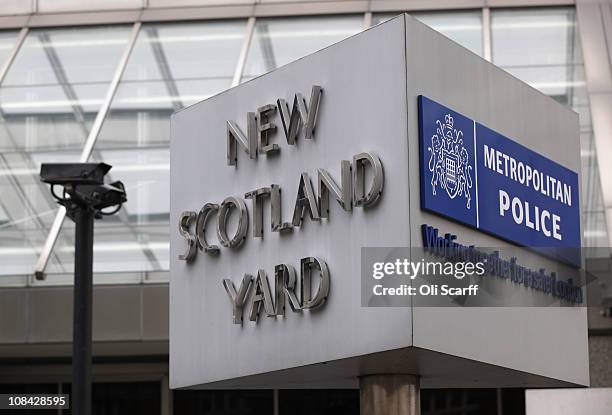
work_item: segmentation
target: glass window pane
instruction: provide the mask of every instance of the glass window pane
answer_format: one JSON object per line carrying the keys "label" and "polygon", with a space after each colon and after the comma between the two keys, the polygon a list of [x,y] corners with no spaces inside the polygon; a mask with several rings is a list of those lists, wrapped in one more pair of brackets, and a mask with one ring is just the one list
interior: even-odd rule
{"label": "glass window pane", "polygon": [[[273,390],[177,390],[172,391],[173,410],[175,414],[188,415],[260,415],[273,413]],[[287,413],[292,414],[296,411],[282,412],[280,413]]]}
{"label": "glass window pane", "polygon": [[323,415],[350,415],[359,413],[359,391],[355,389],[284,389],[279,391],[279,413],[297,415],[308,415],[312,414]]}
{"label": "glass window pane", "polygon": [[181,24],[155,24],[143,26],[112,104],[110,113],[104,124],[95,148],[141,147],[162,145],[167,147],[169,138],[169,116],[175,111],[202,100],[230,87],[245,33],[246,21],[228,21]]}
{"label": "glass window pane", "polygon": [[[107,415],[159,415],[162,413],[160,404],[162,389],[159,381],[139,381],[130,379],[128,375],[120,376],[114,375],[121,380],[117,381],[93,382],[91,388],[92,414]],[[69,394],[72,398],[72,383],[64,383],[60,385],[62,393]],[[67,415],[72,415],[72,409],[63,409],[60,414]],[[58,410],[53,412],[58,415]]]}
{"label": "glass window pane", "polygon": [[[94,119],[107,91],[108,85],[126,45],[130,28],[123,26],[63,29],[34,29],[30,31],[8,72],[0,90],[0,193],[3,197],[0,203],[1,218],[0,227],[0,275],[15,275],[32,274],[37,259],[57,211],[57,204],[51,195],[48,186],[41,183],[39,177],[40,164],[44,162],[74,161],[78,159]],[[0,58],[4,54],[10,35],[0,35]],[[52,256],[52,265],[57,260]]]}
{"label": "glass window pane", "polygon": [[[8,275],[23,275],[25,268],[31,265],[34,252],[28,247],[22,245],[23,235],[29,231],[17,229],[12,214],[23,209],[21,202],[27,189],[18,194],[14,193],[8,181],[12,172],[21,175],[30,173],[29,169],[24,164],[24,160],[14,154],[4,154],[0,150],[0,263],[4,266],[0,267],[0,285],[20,285],[22,279]],[[0,31],[0,67],[3,66],[16,45],[18,31]],[[0,123],[0,128],[4,127]]]}
{"label": "glass window pane", "polygon": [[4,65],[7,59],[14,48],[17,40],[18,32],[16,31],[0,31],[0,65]]}
{"label": "glass window pane", "polygon": [[493,51],[492,55],[495,63],[500,66],[529,66],[562,65],[569,63],[581,63],[577,45],[575,13],[573,8],[550,9],[545,8],[541,9],[501,10],[493,10],[491,20]]}
{"label": "glass window pane", "polygon": [[492,38],[492,56],[493,62],[544,93],[569,106],[574,106],[574,96],[582,93],[584,98],[585,80],[581,52],[577,34],[575,12],[573,8],[544,8],[542,9],[494,10],[491,16]]}
{"label": "glass window pane", "polygon": [[[169,269],[168,251],[169,193],[169,135],[170,117],[172,113],[230,87],[246,31],[246,20],[169,24],[149,24],[142,27],[92,154],[92,160],[105,162],[113,166],[108,175],[108,181],[120,180],[125,184],[128,201],[118,214],[96,222],[94,253],[94,269],[95,273],[164,271]],[[60,243],[56,244],[55,254],[61,264],[57,264],[58,273],[73,266],[73,229],[62,229]]]}
{"label": "glass window pane", "polygon": [[[481,56],[483,55],[482,22],[481,11],[473,11],[429,12],[409,13],[415,18],[475,53]],[[373,16],[373,24],[378,24],[391,18],[396,14],[377,14]]]}
{"label": "glass window pane", "polygon": [[331,17],[308,17],[257,19],[243,75],[243,81],[270,71],[357,33],[363,28],[363,16],[335,16]]}
{"label": "glass window pane", "polygon": [[583,222],[584,241],[587,247],[603,246],[607,240],[604,210],[592,128],[583,61],[578,33],[575,8],[556,8],[493,10],[491,16],[492,38],[492,57],[495,64],[561,103],[574,109],[579,115],[581,138],[582,184],[582,196],[584,200],[586,215]]}
{"label": "glass window pane", "polygon": [[35,151],[47,148],[67,150],[81,149],[97,112],[102,102],[121,55],[127,43],[129,27],[108,27],[31,30],[9,71],[0,90],[1,107],[7,131],[0,131],[0,150],[12,150]]}

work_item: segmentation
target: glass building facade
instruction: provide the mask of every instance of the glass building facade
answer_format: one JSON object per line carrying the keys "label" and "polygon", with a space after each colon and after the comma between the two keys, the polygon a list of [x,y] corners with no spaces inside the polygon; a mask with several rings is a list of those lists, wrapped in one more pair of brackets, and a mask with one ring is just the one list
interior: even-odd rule
{"label": "glass building facade", "polygon": [[[584,246],[599,248],[593,255],[609,255],[609,239],[580,36],[575,6],[411,10],[403,7],[379,12],[359,11],[307,14],[304,7],[284,14],[268,4],[269,14],[237,16],[217,10],[214,19],[182,12],[175,20],[158,13],[159,19],[123,18],[97,24],[54,24],[8,28],[0,32],[0,296],[4,290],[56,288],[72,285],[74,260],[74,225],[64,219],[47,187],[39,181],[40,164],[49,161],[103,161],[113,166],[109,178],[123,181],[130,198],[119,214],[97,221],[94,248],[94,280],[97,286],[118,285],[129,287],[147,285],[165,288],[169,279],[169,232],[175,227],[169,216],[169,126],[172,113],[236,85],[263,74],[406,11],[424,23],[580,114]],[[126,351],[125,356],[145,354],[144,363],[155,366],[150,372],[101,376],[97,380],[93,395],[103,413],[168,413],[168,407],[178,414],[259,414],[263,413],[326,414],[358,414],[358,391],[225,391],[215,392],[167,391],[167,366],[156,366],[168,358],[161,352]],[[423,414],[461,414],[524,413],[524,398],[521,390],[471,390],[422,391]],[[30,383],[0,380],[0,391],[68,391],[69,374],[61,372],[42,382]],[[75,2],[38,0],[38,11],[64,12]],[[143,402],[162,401],[160,405],[130,407],[127,390]],[[125,1],[115,8],[130,10],[137,2]],[[42,281],[34,276],[37,266],[46,274]],[[105,396],[118,396],[115,409]],[[45,365],[44,354],[35,362]],[[157,340],[168,343],[163,332]],[[113,341],[122,342],[120,333]]]}
{"label": "glass building facade", "polygon": [[[397,13],[382,13],[369,16],[354,14],[323,16],[301,16],[242,19],[152,23],[61,28],[29,29],[22,40],[16,31],[0,32],[0,58],[9,66],[0,83],[0,151],[0,188],[5,196],[0,204],[0,230],[1,286],[22,286],[46,284],[69,284],[74,261],[72,223],[64,220],[47,259],[44,282],[32,277],[58,210],[46,187],[37,180],[41,162],[78,160],[82,156],[114,165],[110,177],[122,178],[131,197],[119,215],[100,220],[96,229],[94,269],[98,282],[127,283],[167,280],[169,212],[169,117],[173,112],[355,34],[370,24],[379,24]],[[531,8],[416,12],[413,16],[477,54],[485,58],[580,114],[585,210],[584,240],[586,246],[606,246],[608,241],[577,22],[574,7]],[[100,110],[110,96],[109,109]],[[97,116],[101,124],[91,131]],[[119,73],[119,83],[110,82]]]}

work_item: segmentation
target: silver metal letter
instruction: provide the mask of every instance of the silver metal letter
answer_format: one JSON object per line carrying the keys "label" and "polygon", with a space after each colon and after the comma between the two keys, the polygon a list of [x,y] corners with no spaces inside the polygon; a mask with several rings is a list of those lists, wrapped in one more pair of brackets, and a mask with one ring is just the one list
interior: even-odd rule
{"label": "silver metal letter", "polygon": [[203,251],[211,254],[215,254],[220,252],[219,246],[215,245],[209,245],[206,239],[205,233],[206,229],[206,225],[208,220],[211,215],[218,211],[219,205],[211,203],[206,203],[202,208],[199,213],[197,217],[196,226],[196,232],[198,244]]}
{"label": "silver metal letter", "polygon": [[322,92],[322,87],[314,85],[312,88],[308,112],[305,106],[305,99],[300,94],[300,99],[298,99],[298,108],[300,111],[300,115],[305,128],[305,132],[304,139],[312,139],[315,131],[319,108],[320,100]]}
{"label": "silver metal letter", "polygon": [[179,260],[192,261],[195,257],[197,252],[196,237],[189,232],[190,225],[196,217],[196,213],[192,211],[185,211],[180,214],[179,221],[179,232],[182,237],[187,241],[188,245],[187,250],[184,254],[180,254],[178,257]]}
{"label": "silver metal letter", "polygon": [[276,125],[268,120],[276,111],[277,107],[271,104],[268,104],[257,109],[257,127],[258,147],[259,153],[276,153],[280,151],[278,144],[270,144],[269,141],[271,135],[276,129]]}
{"label": "silver metal letter", "polygon": [[263,187],[252,191],[245,194],[245,199],[252,199],[253,215],[253,237],[257,238],[259,237],[263,237],[263,197],[270,195],[271,191],[269,187]]}
{"label": "silver metal letter", "polygon": [[[290,113],[289,110],[288,103],[283,99],[277,99],[277,106],[279,110],[284,133],[288,144],[291,145],[295,145],[296,139],[298,135],[300,126],[299,121],[299,113],[294,106],[293,110]],[[295,105],[295,99],[294,102]]]}
{"label": "silver metal letter", "polygon": [[275,265],[275,279],[276,309],[276,316],[285,316],[285,310],[286,298],[288,298],[291,309],[295,312],[301,309],[300,303],[295,293],[297,279],[295,270],[292,266],[284,264]]}
{"label": "silver metal letter", "polygon": [[282,208],[281,191],[280,186],[276,184],[271,184],[271,226],[272,232],[285,232],[294,230],[292,223],[282,222]]}
{"label": "silver metal letter", "polygon": [[272,296],[267,276],[264,270],[259,269],[255,284],[255,292],[253,297],[250,315],[250,321],[257,321],[259,314],[261,305],[263,304],[266,316],[271,317],[275,316],[274,306],[272,300]]}
{"label": "silver metal letter", "polygon": [[243,317],[243,308],[245,301],[253,280],[252,276],[248,274],[245,274],[241,282],[238,292],[237,293],[233,281],[229,278],[223,280],[223,285],[229,297],[232,304],[233,314],[233,324],[241,324]]}
{"label": "silver metal letter", "polygon": [[257,143],[256,120],[255,112],[247,112],[247,137],[245,135],[234,121],[227,121],[227,165],[237,165],[237,142],[244,149],[251,159],[255,159],[257,156]]}
{"label": "silver metal letter", "polygon": [[322,90],[320,86],[315,85],[312,88],[310,100],[308,109],[306,106],[306,102],[301,93],[295,94],[291,112],[289,112],[289,107],[287,102],[283,99],[277,99],[277,105],[279,110],[284,131],[288,144],[294,145],[302,126],[305,128],[304,139],[312,139],[315,131]]}
{"label": "silver metal letter", "polygon": [[[248,225],[248,212],[245,204],[242,199],[229,196],[221,203],[218,214],[217,229],[217,234],[221,245],[232,248],[240,246],[245,241]],[[228,238],[227,231],[227,221],[232,205],[238,210],[239,218],[238,227],[234,236],[231,240]]]}
{"label": "silver metal letter", "polygon": [[[328,267],[324,260],[314,257],[301,258],[301,276],[302,282],[301,287],[302,309],[312,309],[323,305],[329,295],[330,285],[330,279]],[[320,279],[316,294],[312,296],[312,273],[314,267],[319,271]]]}
{"label": "silver metal letter", "polygon": [[318,185],[319,207],[321,218],[329,218],[329,195],[330,191],[343,209],[346,211],[351,211],[353,194],[352,183],[351,162],[347,160],[343,160],[341,163],[341,180],[342,186],[340,189],[329,173],[323,169],[318,169]]}
{"label": "silver metal letter", "polygon": [[311,220],[319,220],[320,217],[316,199],[308,173],[302,173],[299,184],[292,222],[294,226],[301,226],[304,216],[305,210],[308,209]]}
{"label": "silver metal letter", "polygon": [[[364,152],[353,156],[353,174],[354,206],[368,206],[377,202],[381,195],[384,183],[384,174],[382,164],[380,159],[375,153]],[[365,194],[365,165],[367,162],[373,169],[373,176],[371,188],[367,194]]]}

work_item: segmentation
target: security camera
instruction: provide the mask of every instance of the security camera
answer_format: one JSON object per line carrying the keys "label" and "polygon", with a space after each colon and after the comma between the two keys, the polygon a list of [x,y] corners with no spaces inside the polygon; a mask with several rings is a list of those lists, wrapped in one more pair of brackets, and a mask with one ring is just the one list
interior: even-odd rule
{"label": "security camera", "polygon": [[[108,184],[104,184],[104,177],[110,170],[112,166],[104,163],[43,163],[41,167],[40,177],[41,181],[50,185],[51,194],[66,211],[66,215],[76,223],[75,253],[78,258],[85,258],[80,265],[75,260],[75,294],[79,282],[85,278],[91,285],[93,253],[93,220],[117,213],[127,200],[125,188],[122,182],[118,181]],[[44,279],[44,264],[41,269],[37,267],[35,274],[37,280]],[[63,187],[63,191],[60,195],[55,191],[58,186]],[[42,260],[46,265],[46,259],[41,255]],[[80,308],[75,305],[75,310]]]}
{"label": "security camera", "polygon": [[77,197],[84,201],[95,210],[98,211],[112,206],[119,205],[127,201],[126,197],[125,188],[122,182],[118,181],[109,184],[97,185],[82,185],[77,188],[75,192],[69,192],[71,198]]}
{"label": "security camera", "polygon": [[41,167],[40,177],[43,182],[53,185],[67,185],[71,186],[82,185],[102,185],[104,182],[104,177],[111,168],[111,166],[105,163],[43,163]]}
{"label": "security camera", "polygon": [[[109,184],[104,184],[104,177],[112,167],[105,163],[43,163],[41,167],[40,180],[51,185],[51,193],[56,200],[67,209],[67,213],[73,220],[76,210],[86,208],[99,218],[104,215],[110,215],[116,213],[127,200],[124,185],[119,181]],[[62,195],[56,193],[55,186],[64,186]],[[118,207],[110,213],[102,210],[114,206]]]}

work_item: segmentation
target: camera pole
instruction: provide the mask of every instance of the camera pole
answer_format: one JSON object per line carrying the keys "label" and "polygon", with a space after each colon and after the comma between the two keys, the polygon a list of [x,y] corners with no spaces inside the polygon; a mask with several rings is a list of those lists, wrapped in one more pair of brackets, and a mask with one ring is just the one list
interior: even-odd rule
{"label": "camera pole", "polygon": [[75,415],[91,415],[92,375],[92,311],[93,289],[93,255],[94,213],[86,206],[81,206],[74,211],[74,219],[76,227],[75,236],[75,265],[73,311],[73,332],[72,403],[72,410]]}
{"label": "camera pole", "polygon": [[[124,184],[119,181],[104,185],[104,177],[112,167],[105,163],[42,163],[41,168],[41,181],[50,184],[51,193],[58,203],[66,208],[67,216],[75,222],[75,252],[73,310],[72,396],[72,413],[76,415],[91,415],[92,407],[92,313],[93,291],[93,254],[94,220],[117,213],[127,200]],[[63,186],[63,192],[60,196],[54,191],[54,186]],[[114,207],[111,211],[103,209]]]}

